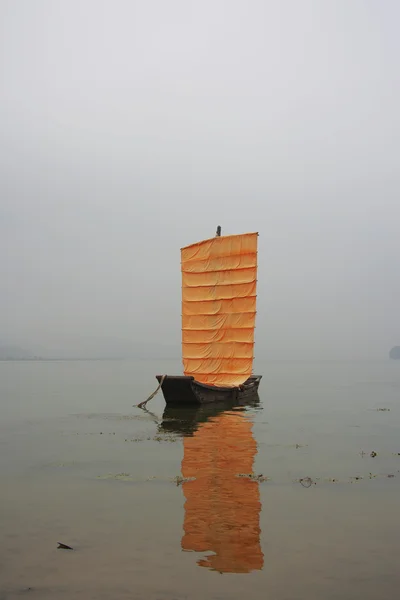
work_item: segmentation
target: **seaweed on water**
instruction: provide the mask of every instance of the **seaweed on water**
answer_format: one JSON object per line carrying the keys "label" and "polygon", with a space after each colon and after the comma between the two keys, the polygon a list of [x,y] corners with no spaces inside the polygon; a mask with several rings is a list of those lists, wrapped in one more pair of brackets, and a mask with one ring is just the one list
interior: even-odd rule
{"label": "seaweed on water", "polygon": [[100,475],[96,478],[101,479],[109,479],[127,481],[133,481],[133,478],[130,473],[121,472],[116,474],[110,473],[106,475]]}
{"label": "seaweed on water", "polygon": [[184,483],[195,480],[195,477],[190,477],[186,478],[178,475],[173,480],[178,487]]}
{"label": "seaweed on water", "polygon": [[245,478],[247,478],[254,481],[263,482],[269,480],[269,478],[268,477],[263,475],[264,474],[256,474],[252,473],[248,474],[242,473],[240,473],[236,475],[236,477]]}
{"label": "seaweed on water", "polygon": [[154,441],[163,442],[161,441],[170,442],[176,442],[178,438],[177,438],[173,436],[164,435],[166,436],[158,435],[157,435],[152,438]]}
{"label": "seaweed on water", "polygon": [[312,486],[313,484],[316,485],[316,481],[315,483],[311,478],[312,477],[304,477],[306,478],[301,478],[298,480],[301,485],[306,488],[308,488]]}
{"label": "seaweed on water", "polygon": [[[377,456],[377,452],[375,451],[370,451],[372,452],[368,455],[373,458]],[[366,454],[367,453],[363,451],[363,450],[359,453],[363,458]]]}

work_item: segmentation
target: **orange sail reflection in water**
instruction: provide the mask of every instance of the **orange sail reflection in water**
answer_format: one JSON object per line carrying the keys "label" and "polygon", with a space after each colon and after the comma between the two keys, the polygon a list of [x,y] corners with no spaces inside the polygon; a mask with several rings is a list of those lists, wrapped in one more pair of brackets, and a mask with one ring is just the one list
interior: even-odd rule
{"label": "orange sail reflection in water", "polygon": [[184,457],[182,461],[182,474],[184,478],[195,477],[195,480],[183,483],[183,490],[186,500],[185,506],[184,533],[182,540],[182,549],[188,551],[215,553],[198,561],[199,565],[224,573],[246,573],[263,568],[263,554],[261,550],[259,518],[261,506],[258,482],[238,475],[252,473],[257,446],[252,434],[252,423],[243,414],[230,412],[221,414],[202,424],[192,437],[184,437]]}

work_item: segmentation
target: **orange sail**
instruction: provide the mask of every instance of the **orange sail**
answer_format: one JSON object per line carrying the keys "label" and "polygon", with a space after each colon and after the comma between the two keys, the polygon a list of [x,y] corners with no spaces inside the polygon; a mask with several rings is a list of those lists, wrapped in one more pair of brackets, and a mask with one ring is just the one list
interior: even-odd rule
{"label": "orange sail", "polygon": [[222,387],[235,387],[243,384],[252,375],[256,308],[257,252],[258,232],[238,235],[216,237],[191,245],[181,249],[182,292],[182,353],[185,376],[192,376],[201,383]]}

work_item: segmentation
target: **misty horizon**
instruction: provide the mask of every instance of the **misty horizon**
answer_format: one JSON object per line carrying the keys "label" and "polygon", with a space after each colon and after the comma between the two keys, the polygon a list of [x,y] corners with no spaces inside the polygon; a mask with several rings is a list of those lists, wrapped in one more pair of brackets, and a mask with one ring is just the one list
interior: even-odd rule
{"label": "misty horizon", "polygon": [[392,0],[380,4],[364,0],[253,2],[118,1],[100,3],[90,0],[64,2],[4,0],[0,6],[0,153],[0,346],[18,346],[34,353],[89,353],[109,343],[110,349],[161,345],[181,349],[181,294],[180,247],[214,236],[217,225],[222,225],[222,235],[259,231],[257,310],[255,359],[386,359],[390,348],[400,343],[398,254],[400,101],[397,25],[400,5]]}

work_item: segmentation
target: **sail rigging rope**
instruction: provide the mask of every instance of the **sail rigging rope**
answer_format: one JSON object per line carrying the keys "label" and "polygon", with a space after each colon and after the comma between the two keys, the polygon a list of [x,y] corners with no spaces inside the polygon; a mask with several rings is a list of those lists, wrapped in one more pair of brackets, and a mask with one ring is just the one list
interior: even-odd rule
{"label": "sail rigging rope", "polygon": [[154,392],[144,401],[143,401],[137,405],[135,405],[139,408],[145,408],[146,404],[157,394],[163,383],[166,377],[166,375],[163,375],[158,386]]}

